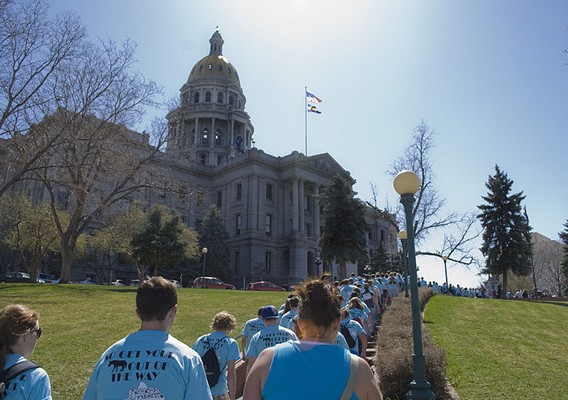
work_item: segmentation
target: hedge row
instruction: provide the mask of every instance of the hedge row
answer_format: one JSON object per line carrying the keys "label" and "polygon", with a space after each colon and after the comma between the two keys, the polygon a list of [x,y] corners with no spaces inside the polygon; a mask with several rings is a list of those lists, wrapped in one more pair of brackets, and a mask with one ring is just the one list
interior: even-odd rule
{"label": "hedge row", "polygon": [[[379,380],[380,387],[385,399],[398,400],[405,399],[410,383],[413,379],[412,366],[413,343],[411,301],[402,295],[393,299],[382,317],[378,332],[376,345],[377,349],[374,363]],[[435,344],[429,332],[423,325],[423,347],[426,360],[426,375],[437,400],[452,400],[447,388],[446,365],[446,352]],[[433,294],[431,289],[420,289],[420,303],[422,311]]]}

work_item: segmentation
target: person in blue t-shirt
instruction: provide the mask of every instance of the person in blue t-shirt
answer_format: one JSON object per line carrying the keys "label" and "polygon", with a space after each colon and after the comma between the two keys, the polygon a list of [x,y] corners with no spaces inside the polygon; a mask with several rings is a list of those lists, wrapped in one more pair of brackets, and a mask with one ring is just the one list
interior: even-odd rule
{"label": "person in blue t-shirt", "polygon": [[246,353],[248,359],[247,372],[251,369],[256,359],[259,355],[265,349],[290,340],[298,340],[296,334],[292,331],[279,325],[278,311],[273,305],[268,305],[263,308],[261,316],[265,327],[252,337]]}
{"label": "person in blue t-shirt", "polygon": [[177,289],[173,283],[161,277],[153,277],[139,284],[136,296],[136,314],[141,320],[140,330],[130,334],[107,349],[96,364],[82,400],[115,399],[127,400],[142,399],[210,400],[212,397],[201,358],[194,350],[169,334],[177,312]]}
{"label": "person in blue t-shirt", "polygon": [[331,399],[348,398],[352,400],[382,400],[382,396],[376,380],[367,362],[361,358],[353,356],[346,350],[335,344],[340,321],[340,295],[324,274],[322,278],[310,278],[294,288],[300,298],[297,326],[302,341],[288,341],[262,351],[250,372],[245,383],[243,398],[247,400]]}
{"label": "person in blue t-shirt", "polygon": [[235,364],[240,358],[238,345],[237,341],[229,337],[229,333],[233,330],[236,324],[236,318],[225,310],[216,314],[213,319],[211,326],[213,332],[199,337],[192,347],[201,357],[211,348],[213,348],[218,358],[221,372],[218,383],[210,389],[214,400],[236,400],[236,375]]}
{"label": "person in blue t-shirt", "polygon": [[[43,332],[39,324],[39,313],[23,305],[12,304],[6,306],[0,310],[0,371],[6,370],[19,363],[24,362],[32,356],[37,342]],[[43,368],[38,367],[23,372],[5,384],[5,400],[51,400],[51,389],[49,376]]]}
{"label": "person in blue t-shirt", "polygon": [[261,313],[264,306],[258,308],[257,314],[257,318],[249,319],[245,324],[241,334],[241,345],[242,357],[246,362],[246,349],[248,348],[248,344],[253,335],[257,332],[264,328],[264,324],[261,317]]}
{"label": "person in blue t-shirt", "polygon": [[295,296],[288,299],[290,307],[290,310],[284,314],[280,318],[279,325],[283,327],[287,328],[295,332],[294,324],[292,320],[297,314],[297,310],[299,303],[299,299]]}

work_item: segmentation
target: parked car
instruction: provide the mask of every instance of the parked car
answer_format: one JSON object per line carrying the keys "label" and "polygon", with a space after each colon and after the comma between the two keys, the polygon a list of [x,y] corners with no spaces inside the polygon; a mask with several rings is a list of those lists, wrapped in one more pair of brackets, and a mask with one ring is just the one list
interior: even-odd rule
{"label": "parked car", "polygon": [[254,282],[250,283],[247,287],[247,290],[260,291],[286,291],[286,289],[277,285],[272,282],[268,281],[257,281],[259,282]]}
{"label": "parked car", "polygon": [[123,280],[119,279],[116,280],[111,282],[111,285],[116,286],[127,286],[127,285]]}
{"label": "parked car", "polygon": [[171,279],[170,280],[177,288],[181,288],[182,287],[180,283],[179,282],[179,281]]}
{"label": "parked car", "polygon": [[135,287],[139,286],[140,282],[140,280],[138,279],[133,279],[132,281],[131,279],[130,286],[137,286]]}
{"label": "parked car", "polygon": [[91,278],[87,278],[83,280],[77,283],[81,284],[98,285],[98,283]]}
{"label": "parked car", "polygon": [[44,281],[46,283],[59,283],[59,279],[52,275],[44,273],[39,273],[39,279]]}
{"label": "parked car", "polygon": [[218,278],[212,277],[197,277],[193,282],[193,287],[196,288],[220,289],[227,289],[234,290],[235,286],[231,284],[224,283],[223,281]]}
{"label": "parked car", "polygon": [[17,271],[18,272],[8,272],[0,276],[0,282],[11,283],[17,283],[15,282],[24,283],[28,283],[32,282],[29,274],[25,272],[21,272]]}

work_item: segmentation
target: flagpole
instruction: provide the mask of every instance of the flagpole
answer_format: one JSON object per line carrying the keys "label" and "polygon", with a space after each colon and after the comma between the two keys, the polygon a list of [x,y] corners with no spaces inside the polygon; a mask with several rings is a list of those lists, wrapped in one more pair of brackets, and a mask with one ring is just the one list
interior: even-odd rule
{"label": "flagpole", "polygon": [[305,90],[304,97],[305,104],[304,108],[305,114],[305,153],[306,157],[308,156],[307,149],[307,86],[305,86]]}

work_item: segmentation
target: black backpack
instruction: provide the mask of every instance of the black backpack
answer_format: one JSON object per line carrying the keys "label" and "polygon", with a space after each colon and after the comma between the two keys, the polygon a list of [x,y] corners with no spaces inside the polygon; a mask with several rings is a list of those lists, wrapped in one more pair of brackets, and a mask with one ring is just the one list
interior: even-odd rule
{"label": "black backpack", "polygon": [[3,399],[6,395],[6,384],[11,380],[17,376],[27,371],[32,369],[39,368],[40,366],[28,360],[26,360],[16,364],[8,369],[5,370],[0,373],[0,399]]}
{"label": "black backpack", "polygon": [[349,348],[353,348],[355,346],[356,342],[354,338],[351,335],[346,325],[341,325],[340,328],[340,332],[345,338],[349,347]]}
{"label": "black backpack", "polygon": [[204,367],[206,374],[207,379],[210,389],[218,383],[221,372],[219,361],[216,353],[214,347],[223,342],[225,338],[222,339],[213,346],[212,347],[208,337],[205,341],[209,348],[201,357]]}

